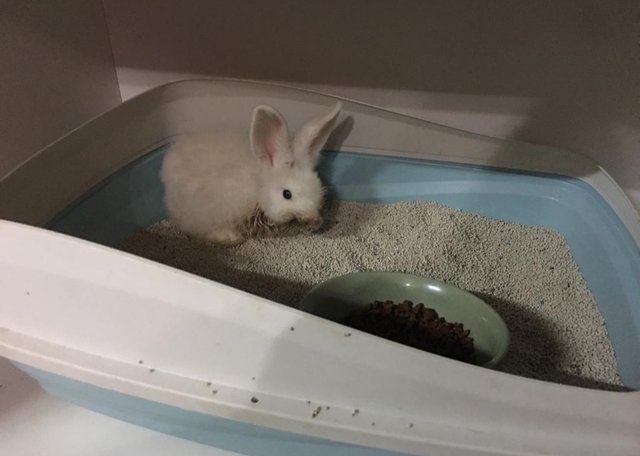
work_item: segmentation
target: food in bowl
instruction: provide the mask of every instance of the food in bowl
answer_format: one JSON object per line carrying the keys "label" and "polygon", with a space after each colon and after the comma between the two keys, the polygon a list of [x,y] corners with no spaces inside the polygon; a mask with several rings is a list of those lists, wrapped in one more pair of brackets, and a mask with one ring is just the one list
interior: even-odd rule
{"label": "food in bowl", "polygon": [[462,323],[450,322],[439,316],[435,310],[420,303],[414,305],[412,301],[406,300],[400,303],[388,300],[384,301],[375,301],[367,306],[353,311],[348,315],[343,322],[347,326],[399,343],[418,349],[468,363],[475,363],[476,359],[473,339],[469,330],[465,330]]}

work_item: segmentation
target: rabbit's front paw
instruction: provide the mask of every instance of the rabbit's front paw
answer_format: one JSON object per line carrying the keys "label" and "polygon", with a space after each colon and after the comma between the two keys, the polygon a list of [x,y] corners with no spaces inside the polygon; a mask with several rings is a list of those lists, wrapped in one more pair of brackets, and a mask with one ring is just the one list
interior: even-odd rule
{"label": "rabbit's front paw", "polygon": [[218,244],[230,246],[241,244],[245,240],[244,237],[240,231],[232,229],[224,229],[211,232],[206,235],[206,239],[211,242]]}

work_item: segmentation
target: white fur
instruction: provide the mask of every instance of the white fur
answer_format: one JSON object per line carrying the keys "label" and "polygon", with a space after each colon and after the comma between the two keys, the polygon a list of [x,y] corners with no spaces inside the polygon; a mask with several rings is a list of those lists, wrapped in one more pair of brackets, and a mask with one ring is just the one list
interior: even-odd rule
{"label": "white fur", "polygon": [[[320,212],[323,202],[323,188],[315,170],[320,152],[333,128],[341,109],[341,104],[337,104],[326,116],[306,122],[290,142],[286,122],[276,110],[268,106],[258,106],[254,111],[249,134],[225,131],[208,131],[185,136],[171,146],[163,161],[161,175],[165,188],[165,204],[170,218],[185,232],[217,243],[234,244],[243,241],[243,225],[258,208],[272,224],[280,224],[295,220],[317,225],[321,222]],[[285,199],[282,192],[286,189],[292,193],[292,199]]]}

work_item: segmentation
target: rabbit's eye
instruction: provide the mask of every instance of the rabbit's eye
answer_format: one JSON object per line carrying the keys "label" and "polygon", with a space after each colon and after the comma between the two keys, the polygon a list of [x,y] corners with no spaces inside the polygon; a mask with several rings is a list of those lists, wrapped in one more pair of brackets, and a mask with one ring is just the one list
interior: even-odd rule
{"label": "rabbit's eye", "polygon": [[290,190],[286,189],[284,190],[283,191],[283,197],[288,200],[292,198],[292,194]]}

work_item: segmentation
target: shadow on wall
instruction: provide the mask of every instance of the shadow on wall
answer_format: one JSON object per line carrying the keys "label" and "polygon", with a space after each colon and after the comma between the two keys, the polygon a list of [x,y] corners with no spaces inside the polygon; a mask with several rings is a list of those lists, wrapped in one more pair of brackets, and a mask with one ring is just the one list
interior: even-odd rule
{"label": "shadow on wall", "polygon": [[105,0],[105,11],[124,98],[159,84],[189,77],[216,76],[281,81],[360,99],[469,131],[545,144],[582,152],[602,163],[629,190],[640,190],[640,160],[636,158],[640,142],[640,4],[635,0],[612,2],[569,0],[537,2],[411,1],[369,0],[313,2],[278,1],[265,3],[256,1],[218,3],[196,0],[185,4],[176,0],[130,2],[123,0]]}

